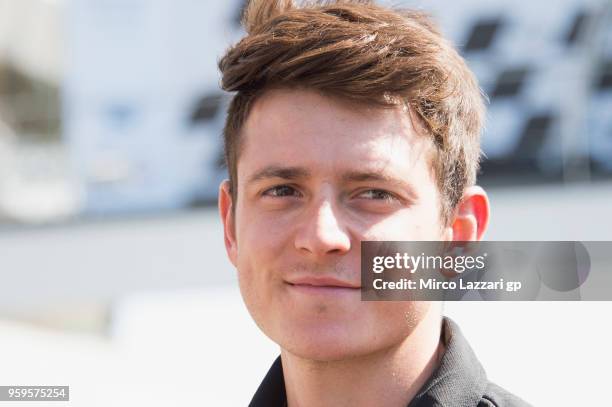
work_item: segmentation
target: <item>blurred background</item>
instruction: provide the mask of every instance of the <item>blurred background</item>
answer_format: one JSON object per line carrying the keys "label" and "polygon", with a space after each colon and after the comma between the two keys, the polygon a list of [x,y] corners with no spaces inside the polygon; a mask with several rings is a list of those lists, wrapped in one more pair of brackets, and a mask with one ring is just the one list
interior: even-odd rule
{"label": "blurred background", "polygon": [[[0,0],[0,362],[0,385],[71,385],[71,406],[194,405],[245,406],[279,350],[255,328],[241,302],[234,270],[226,259],[215,203],[218,184],[223,179],[221,130],[229,95],[220,92],[216,62],[228,45],[244,35],[239,23],[244,0]],[[380,2],[418,8],[431,13],[468,61],[490,101],[483,147],[486,157],[479,179],[490,193],[493,216],[487,240],[612,240],[612,0],[545,0],[534,2],[499,0],[414,1]],[[447,303],[445,312],[459,322],[492,379],[538,406],[600,405],[606,385],[604,367],[612,363],[609,346],[611,302],[553,303]]]}

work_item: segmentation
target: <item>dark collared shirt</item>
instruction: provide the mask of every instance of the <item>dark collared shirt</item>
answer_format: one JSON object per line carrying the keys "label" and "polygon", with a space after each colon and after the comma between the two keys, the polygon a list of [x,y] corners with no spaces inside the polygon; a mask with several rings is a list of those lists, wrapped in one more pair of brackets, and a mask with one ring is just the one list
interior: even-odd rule
{"label": "dark collared shirt", "polygon": [[[445,316],[443,323],[443,331],[442,336],[446,349],[438,368],[420,390],[407,407],[528,407],[529,404],[500,387],[488,381],[484,370],[460,330],[457,324]],[[279,356],[273,364],[250,403],[249,407],[286,407],[287,403],[281,360]]]}

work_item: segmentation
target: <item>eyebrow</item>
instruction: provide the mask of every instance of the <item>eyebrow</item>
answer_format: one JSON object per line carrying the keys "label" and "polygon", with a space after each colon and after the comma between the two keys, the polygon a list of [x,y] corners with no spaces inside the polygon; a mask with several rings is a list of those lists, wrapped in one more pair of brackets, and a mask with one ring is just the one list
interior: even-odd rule
{"label": "eyebrow", "polygon": [[247,184],[249,184],[266,179],[273,178],[279,178],[289,180],[293,180],[306,178],[310,176],[310,171],[302,167],[289,167],[274,165],[264,167],[264,168],[258,171],[254,174],[248,179]]}

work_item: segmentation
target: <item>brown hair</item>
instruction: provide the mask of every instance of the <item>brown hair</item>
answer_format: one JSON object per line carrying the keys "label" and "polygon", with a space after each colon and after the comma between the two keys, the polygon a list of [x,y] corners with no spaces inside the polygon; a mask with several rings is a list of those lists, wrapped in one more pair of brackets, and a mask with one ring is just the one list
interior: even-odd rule
{"label": "brown hair", "polygon": [[289,0],[252,0],[245,11],[243,23],[248,35],[227,51],[219,62],[223,90],[236,92],[230,104],[224,130],[225,158],[229,173],[233,202],[237,197],[237,164],[240,148],[240,131],[255,100],[268,89],[275,87],[301,87],[362,103],[383,106],[408,105],[422,122],[434,141],[435,149],[432,165],[442,197],[441,216],[448,223],[466,187],[475,183],[481,151],[479,142],[484,114],[483,98],[474,76],[461,57],[425,14],[415,11],[384,8],[369,1],[345,0],[313,2],[298,8]]}

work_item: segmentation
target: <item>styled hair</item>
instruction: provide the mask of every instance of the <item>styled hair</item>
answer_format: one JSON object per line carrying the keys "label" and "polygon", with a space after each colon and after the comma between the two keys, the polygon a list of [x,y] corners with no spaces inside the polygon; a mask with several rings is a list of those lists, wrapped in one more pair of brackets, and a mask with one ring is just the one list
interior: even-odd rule
{"label": "styled hair", "polygon": [[435,149],[431,164],[441,195],[441,218],[448,223],[466,187],[475,183],[481,154],[480,137],[485,111],[482,93],[473,74],[463,59],[426,14],[413,10],[384,8],[370,1],[346,0],[310,2],[297,7],[291,0],[251,0],[242,16],[247,35],[229,49],[219,62],[223,89],[235,93],[229,107],[224,130],[225,159],[229,174],[233,203],[237,197],[237,165],[241,144],[241,129],[254,103],[266,90],[274,88],[305,88],[358,103],[386,107],[409,106],[432,139]]}

